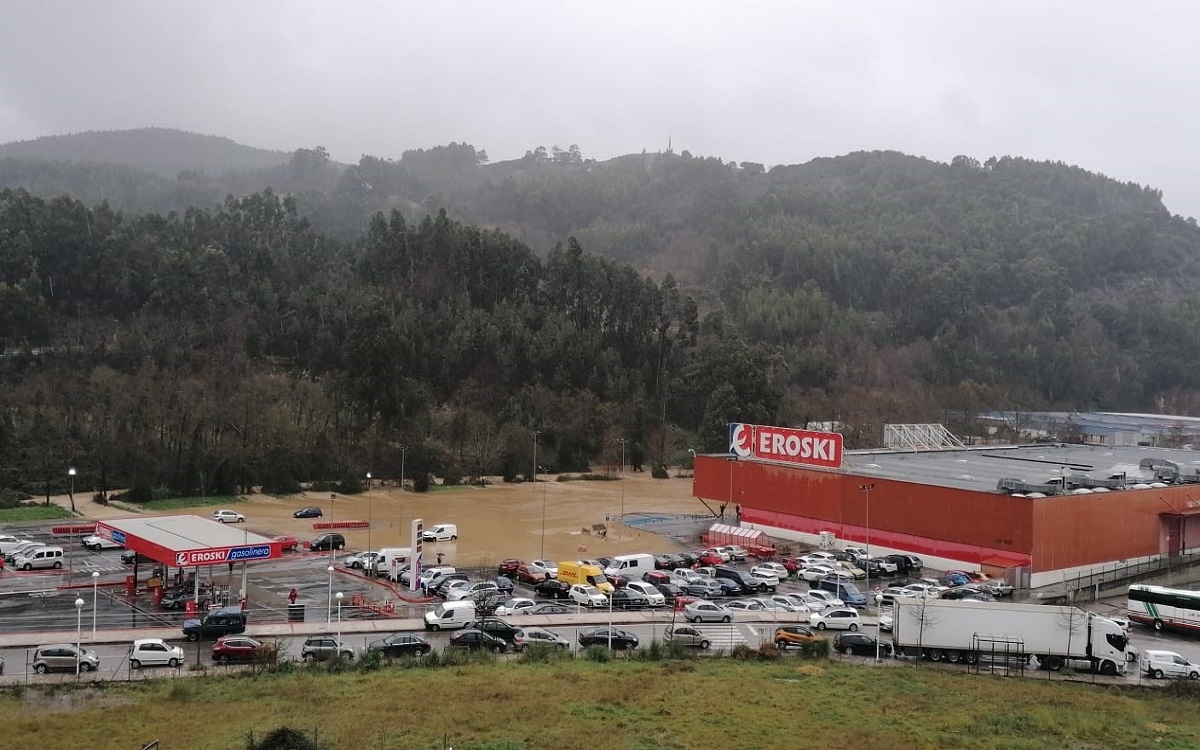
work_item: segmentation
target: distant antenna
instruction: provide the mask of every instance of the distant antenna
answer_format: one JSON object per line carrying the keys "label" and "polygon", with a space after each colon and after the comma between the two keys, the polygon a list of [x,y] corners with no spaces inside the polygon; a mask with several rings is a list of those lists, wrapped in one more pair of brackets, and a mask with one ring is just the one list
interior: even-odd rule
{"label": "distant antenna", "polygon": [[668,144],[668,148],[667,152],[668,154],[672,154],[673,153],[672,146],[672,139],[670,135],[669,134]]}

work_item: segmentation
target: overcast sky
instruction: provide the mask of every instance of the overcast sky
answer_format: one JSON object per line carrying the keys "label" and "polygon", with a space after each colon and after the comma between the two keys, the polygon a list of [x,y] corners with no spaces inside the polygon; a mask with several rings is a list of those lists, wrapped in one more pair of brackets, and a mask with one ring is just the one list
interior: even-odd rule
{"label": "overcast sky", "polygon": [[1059,160],[1163,190],[1171,211],[1200,217],[1200,152],[1195,145],[1200,113],[1194,78],[1200,67],[1200,3],[1060,2],[724,2],[302,2],[41,1],[0,3],[0,142],[78,131],[163,126],[228,137],[249,145],[285,150],[324,145],[338,161],[355,162],[363,153],[396,158],[406,149],[466,140],[499,161],[540,145],[578,146],[595,159],[673,146],[700,155],[780,164],[868,149],[893,149],[946,161],[959,154]]}

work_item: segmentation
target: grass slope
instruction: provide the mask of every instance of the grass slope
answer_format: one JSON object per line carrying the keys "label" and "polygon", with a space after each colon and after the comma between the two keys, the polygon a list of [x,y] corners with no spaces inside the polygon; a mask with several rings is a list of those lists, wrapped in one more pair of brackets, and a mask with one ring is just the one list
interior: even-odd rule
{"label": "grass slope", "polygon": [[12,508],[0,509],[0,522],[12,522],[61,519],[71,517],[70,511],[55,505],[24,505]]}
{"label": "grass slope", "polygon": [[332,748],[441,748],[444,735],[459,750],[486,747],[623,750],[845,746],[881,750],[929,748],[999,750],[1200,747],[1200,720],[1193,701],[1161,690],[1111,688],[954,673],[908,667],[878,669],[828,662],[819,667],[790,658],[767,664],[710,659],[685,662],[618,662],[484,663],[437,669],[384,668],[378,672],[330,674],[318,669],[285,674],[146,681],[84,691],[13,689],[0,694],[0,722],[7,745],[50,750],[96,746],[130,748],[160,738],[164,748],[234,749],[284,724],[318,737]]}

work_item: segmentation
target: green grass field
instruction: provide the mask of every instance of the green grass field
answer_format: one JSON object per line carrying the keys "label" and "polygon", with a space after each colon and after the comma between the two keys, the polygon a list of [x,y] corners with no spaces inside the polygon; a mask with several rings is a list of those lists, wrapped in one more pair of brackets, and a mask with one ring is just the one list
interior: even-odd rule
{"label": "green grass field", "polygon": [[989,750],[1156,748],[1179,750],[1200,748],[1200,721],[1194,697],[1161,689],[1121,688],[987,676],[912,667],[877,668],[785,658],[769,664],[710,659],[675,662],[620,661],[602,664],[579,660],[543,663],[482,663],[434,669],[406,669],[390,665],[371,673],[298,669],[294,673],[162,679],[88,689],[6,689],[0,696],[0,719],[6,746],[51,750],[87,747],[136,748],[157,738],[163,750],[238,750],[283,724],[317,737],[330,750],[443,748],[443,739],[458,750],[510,748],[514,750],[681,750],[837,747],[870,750],[970,749]]}
{"label": "green grass field", "polygon": [[70,511],[54,505],[47,506],[38,505],[36,506],[19,506],[14,508],[0,509],[0,522],[12,522],[59,519],[72,517]]}
{"label": "green grass field", "polygon": [[146,510],[161,511],[184,509],[205,506],[232,506],[244,502],[243,498],[236,496],[208,496],[206,497],[189,497],[167,498],[152,501],[135,506]]}

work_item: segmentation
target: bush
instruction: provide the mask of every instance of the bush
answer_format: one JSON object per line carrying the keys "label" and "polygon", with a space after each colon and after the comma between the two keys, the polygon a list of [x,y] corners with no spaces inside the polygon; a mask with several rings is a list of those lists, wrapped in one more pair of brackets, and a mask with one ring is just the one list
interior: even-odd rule
{"label": "bush", "polygon": [[789,650],[798,650],[801,657],[811,659],[828,658],[831,653],[831,644],[828,639],[823,638],[811,642],[788,646]]}
{"label": "bush", "polygon": [[757,649],[744,644],[739,644],[732,649],[730,656],[736,660],[753,661],[771,661],[778,660],[782,655],[779,649],[772,643],[767,643]]}
{"label": "bush", "polygon": [[108,504],[108,500],[107,496],[103,493],[98,493],[94,494],[92,498],[92,502],[100,505],[107,506]]}
{"label": "bush", "polygon": [[652,477],[656,479],[669,479],[670,477],[669,473],[666,467],[662,465],[655,465],[652,469]]}
{"label": "bush", "polygon": [[568,660],[573,658],[569,649],[555,647],[539,646],[527,646],[520,654],[519,661],[523,663],[548,663]]}
{"label": "bush", "polygon": [[348,495],[361,494],[364,490],[361,478],[355,473],[352,472],[345,475],[337,486],[337,491],[343,494]]}
{"label": "bush", "polygon": [[602,646],[597,645],[593,645],[587,647],[584,651],[584,658],[589,661],[600,663],[605,663],[609,662],[613,659],[613,655],[610,650]]}
{"label": "bush", "polygon": [[557,476],[556,482],[584,481],[614,481],[619,479],[619,477],[612,475],[593,473],[583,473],[585,474],[573,475],[564,474]]}
{"label": "bush", "polygon": [[0,509],[16,508],[26,501],[31,499],[30,495],[19,490],[13,489],[0,489]]}
{"label": "bush", "polygon": [[360,653],[357,662],[357,666],[360,671],[366,673],[376,671],[381,668],[384,662],[383,654],[379,651],[365,650]]}

